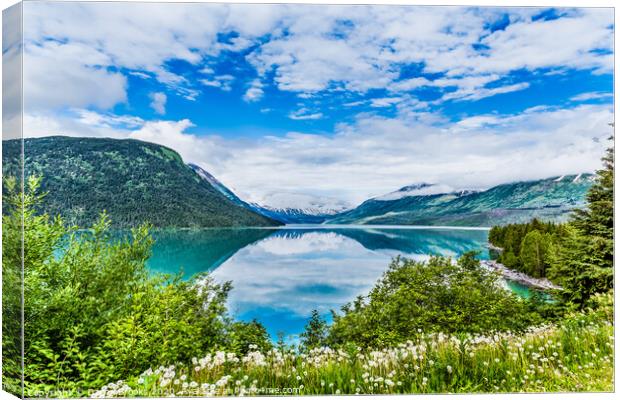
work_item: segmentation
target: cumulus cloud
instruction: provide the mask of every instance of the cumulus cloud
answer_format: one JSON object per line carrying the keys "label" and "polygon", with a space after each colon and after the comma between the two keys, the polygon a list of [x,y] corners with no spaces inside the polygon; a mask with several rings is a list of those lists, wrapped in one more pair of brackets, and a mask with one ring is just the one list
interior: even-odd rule
{"label": "cumulus cloud", "polygon": [[232,84],[236,78],[229,74],[220,75],[214,76],[210,78],[202,79],[199,80],[200,83],[205,86],[218,88],[224,91],[230,91],[232,88]]}
{"label": "cumulus cloud", "polygon": [[150,97],[152,101],[151,101],[150,105],[153,110],[157,113],[161,115],[165,114],[165,104],[166,106],[167,97],[165,93],[161,92],[154,92],[156,93],[151,93]]}
{"label": "cumulus cloud", "polygon": [[54,41],[46,41],[38,45],[29,45],[25,46],[23,71],[24,77],[24,108],[31,109],[96,106],[103,109],[111,107],[120,102],[126,102],[127,78],[122,73],[108,71],[103,65],[110,65],[112,61],[109,56],[92,47],[79,43],[61,43]]}
{"label": "cumulus cloud", "polygon": [[[214,75],[214,68],[204,64],[223,52],[241,52],[261,77],[271,73],[278,89],[306,95],[324,91],[349,91],[361,93],[384,88],[400,94],[424,86],[446,88],[446,82],[417,76],[401,79],[401,67],[420,64],[420,73],[441,73],[458,89],[446,93],[446,100],[472,100],[526,88],[525,83],[515,82],[501,86],[496,83],[499,78],[514,71],[548,69],[589,69],[597,73],[611,72],[613,65],[613,11],[597,8],[563,10],[561,19],[531,19],[541,9],[383,6],[244,5],[159,3],[56,3],[36,2],[25,4],[26,64],[32,65],[31,86],[27,88],[37,103],[53,106],[66,103],[70,106],[92,105],[103,108],[125,100],[123,76],[107,67],[124,68],[143,77],[152,76],[168,88],[191,100],[197,99],[201,85],[230,90],[230,80]],[[194,81],[170,71],[168,60],[182,60],[211,75]],[[82,99],[72,89],[57,97],[49,95],[59,85],[70,89],[87,82],[86,90],[107,89],[96,99]],[[243,96],[246,101],[261,98],[263,89],[252,84]],[[494,23],[506,16],[510,23],[505,29],[491,30]],[[55,72],[60,55],[67,70],[45,75],[48,65]],[[226,41],[219,40],[222,34],[235,33]]]}
{"label": "cumulus cloud", "polygon": [[259,100],[263,97],[264,93],[263,86],[261,82],[257,79],[255,79],[245,93],[243,99],[247,102],[254,102]]}

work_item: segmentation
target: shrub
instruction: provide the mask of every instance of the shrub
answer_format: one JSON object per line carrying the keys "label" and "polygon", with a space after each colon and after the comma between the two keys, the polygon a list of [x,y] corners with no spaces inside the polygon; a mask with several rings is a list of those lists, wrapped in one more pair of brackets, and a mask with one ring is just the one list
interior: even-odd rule
{"label": "shrub", "polygon": [[442,332],[447,333],[522,330],[541,319],[532,308],[530,303],[521,299],[503,287],[496,273],[481,267],[472,253],[467,253],[455,263],[448,257],[432,257],[427,263],[399,258],[394,260],[367,298],[360,298],[342,308],[343,315],[334,314],[334,320],[328,339],[331,344],[343,344],[349,342],[365,346],[379,346],[399,343],[416,336],[418,332]]}
{"label": "shrub", "polygon": [[26,396],[77,396],[112,380],[138,374],[151,365],[189,361],[194,354],[211,350],[233,348],[241,353],[248,350],[245,342],[251,339],[263,344],[269,341],[265,331],[257,322],[232,324],[225,305],[231,283],[214,283],[208,275],[198,275],[185,282],[178,276],[150,275],[145,264],[150,254],[153,241],[146,225],[132,230],[130,234],[120,237],[109,229],[111,223],[105,214],[89,229],[82,231],[66,226],[60,217],[52,218],[45,214],[38,215],[34,210],[44,195],[36,192],[41,179],[29,178],[27,192],[22,194],[11,179],[6,184],[8,205],[2,222],[7,230],[3,237],[3,262],[19,265],[21,261],[21,231],[23,214],[24,258],[24,351]]}

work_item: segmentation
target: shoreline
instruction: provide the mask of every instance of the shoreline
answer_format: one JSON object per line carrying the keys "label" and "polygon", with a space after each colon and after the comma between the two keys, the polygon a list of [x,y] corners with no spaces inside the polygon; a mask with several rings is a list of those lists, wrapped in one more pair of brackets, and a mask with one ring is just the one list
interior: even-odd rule
{"label": "shoreline", "polygon": [[492,260],[481,260],[481,264],[500,273],[505,279],[518,282],[527,286],[544,290],[560,290],[563,289],[546,278],[535,278],[521,272],[509,269],[502,264]]}

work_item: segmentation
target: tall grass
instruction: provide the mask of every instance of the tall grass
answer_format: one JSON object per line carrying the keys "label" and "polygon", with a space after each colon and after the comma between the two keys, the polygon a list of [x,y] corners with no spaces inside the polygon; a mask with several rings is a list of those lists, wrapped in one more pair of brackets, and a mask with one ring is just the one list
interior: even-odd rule
{"label": "tall grass", "polygon": [[96,397],[131,396],[183,396],[308,394],[355,394],[513,392],[590,391],[613,391],[613,356],[612,294],[598,296],[606,306],[593,311],[570,315],[557,324],[535,327],[522,334],[498,333],[484,336],[411,333],[417,337],[393,348],[367,350],[352,346],[339,349],[317,348],[303,355],[292,349],[276,349],[264,354],[254,350],[244,356],[220,352],[193,359],[191,365],[174,365],[146,371],[141,376],[107,385],[92,395]]}

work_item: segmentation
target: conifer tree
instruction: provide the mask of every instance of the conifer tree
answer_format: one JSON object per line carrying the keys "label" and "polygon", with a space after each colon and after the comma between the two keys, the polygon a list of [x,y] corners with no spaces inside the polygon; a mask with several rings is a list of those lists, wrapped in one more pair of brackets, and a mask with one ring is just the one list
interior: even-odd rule
{"label": "conifer tree", "polygon": [[307,350],[325,345],[327,334],[327,323],[319,314],[318,310],[314,309],[312,312],[311,317],[305,328],[305,331],[300,335],[302,339],[301,342],[302,347]]}
{"label": "conifer tree", "polygon": [[605,292],[613,288],[613,201],[614,179],[614,149],[610,147],[603,158],[603,169],[597,171],[594,183],[587,194],[587,208],[574,212],[566,237],[557,249],[552,275],[560,278],[564,287],[563,296],[565,300],[582,308],[594,293]]}

